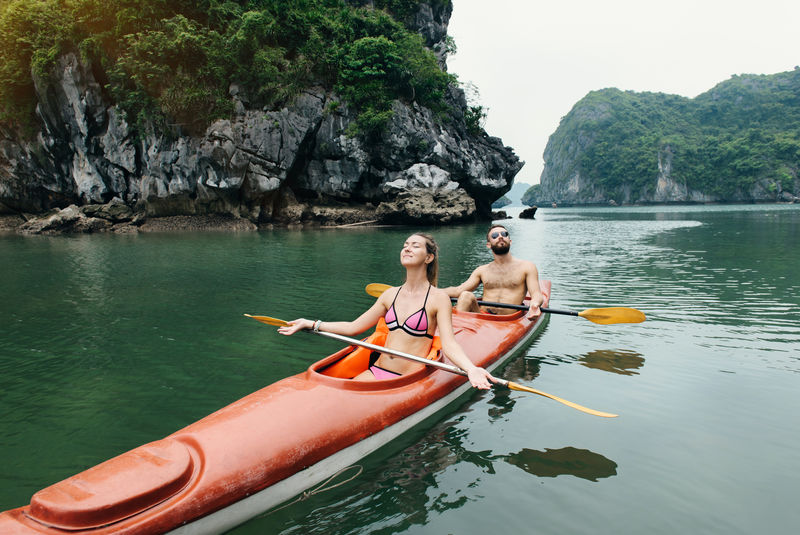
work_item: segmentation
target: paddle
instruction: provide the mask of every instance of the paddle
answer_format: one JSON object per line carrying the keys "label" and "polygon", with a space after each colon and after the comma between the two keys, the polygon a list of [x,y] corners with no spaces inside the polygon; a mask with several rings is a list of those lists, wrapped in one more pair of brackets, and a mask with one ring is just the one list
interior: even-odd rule
{"label": "paddle", "polygon": [[[644,313],[635,308],[621,307],[591,308],[579,312],[573,311],[552,309],[547,307],[540,307],[541,311],[552,314],[558,314],[574,316],[578,316],[598,324],[639,323],[646,320]],[[369,283],[365,289],[368,294],[374,297],[378,297],[385,291],[391,287],[387,284],[375,283]],[[528,310],[529,306],[523,305],[492,302],[478,300],[478,304],[486,306],[499,307],[517,310]],[[458,298],[451,298],[451,301],[456,302]]]}
{"label": "paddle", "polygon": [[[341,341],[350,345],[356,345],[416,362],[429,366],[433,366],[458,375],[467,376],[465,371],[455,366],[445,363],[431,360],[366,342],[341,335],[322,331],[309,331],[330,338]],[[546,397],[583,412],[597,416],[612,418],[619,415],[590,409],[550,394],[503,379],[497,378],[499,384],[512,390],[527,392]],[[275,326],[289,326],[287,321],[266,316],[244,315],[263,323]]]}

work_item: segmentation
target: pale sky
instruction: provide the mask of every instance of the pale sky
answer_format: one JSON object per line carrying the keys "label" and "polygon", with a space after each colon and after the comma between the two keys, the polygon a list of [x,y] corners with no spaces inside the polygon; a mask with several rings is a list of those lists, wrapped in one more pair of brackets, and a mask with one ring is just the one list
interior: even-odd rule
{"label": "pale sky", "polygon": [[641,0],[454,0],[448,34],[455,39],[457,53],[448,59],[448,70],[465,83],[472,82],[480,92],[477,103],[489,108],[485,128],[490,135],[499,137],[526,163],[514,181],[538,184],[543,167],[543,153],[548,139],[574,104],[592,90],[614,87],[624,90],[660,92],[694,97],[736,74],[770,74],[791,70],[800,63],[800,0],[671,0],[660,2]]}

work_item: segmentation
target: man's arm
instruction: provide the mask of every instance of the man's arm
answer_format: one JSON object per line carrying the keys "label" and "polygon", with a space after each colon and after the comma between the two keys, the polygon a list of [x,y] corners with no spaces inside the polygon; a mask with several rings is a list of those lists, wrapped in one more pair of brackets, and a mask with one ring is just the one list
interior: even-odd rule
{"label": "man's arm", "polygon": [[529,265],[526,271],[526,286],[527,292],[531,295],[530,308],[527,316],[531,319],[541,314],[539,307],[543,304],[544,298],[540,288],[538,273],[538,269],[532,262],[528,262]]}
{"label": "man's arm", "polygon": [[474,270],[468,279],[459,286],[453,286],[441,289],[451,298],[458,298],[463,291],[473,291],[480,285],[482,281],[480,273],[483,266],[480,266]]}

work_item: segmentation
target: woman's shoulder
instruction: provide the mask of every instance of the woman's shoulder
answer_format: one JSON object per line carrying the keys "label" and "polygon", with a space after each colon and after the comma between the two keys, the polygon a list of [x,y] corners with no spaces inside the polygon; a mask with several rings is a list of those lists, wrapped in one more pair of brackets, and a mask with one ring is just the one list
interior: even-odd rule
{"label": "woman's shoulder", "polygon": [[432,285],[430,293],[430,298],[433,298],[433,301],[439,304],[445,304],[449,307],[451,302],[450,299],[449,294],[442,289]]}
{"label": "woman's shoulder", "polygon": [[378,301],[381,301],[391,303],[397,295],[401,288],[401,286],[387,286],[382,291],[382,292],[378,297]]}

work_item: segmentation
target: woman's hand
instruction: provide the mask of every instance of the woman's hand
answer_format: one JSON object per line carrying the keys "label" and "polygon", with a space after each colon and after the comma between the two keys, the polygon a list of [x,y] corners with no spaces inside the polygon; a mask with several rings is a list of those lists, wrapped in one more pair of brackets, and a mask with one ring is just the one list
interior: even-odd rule
{"label": "woman's hand", "polygon": [[497,382],[497,381],[489,372],[482,368],[474,366],[467,370],[469,380],[473,387],[484,390],[487,390],[491,388],[491,384]]}
{"label": "woman's hand", "polygon": [[314,322],[310,320],[301,318],[286,322],[290,325],[279,327],[278,330],[279,333],[285,335],[291,335],[301,330],[310,330],[313,328]]}

